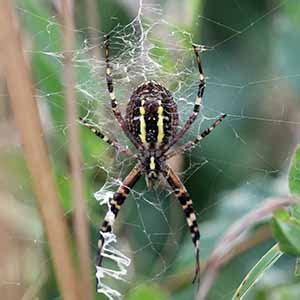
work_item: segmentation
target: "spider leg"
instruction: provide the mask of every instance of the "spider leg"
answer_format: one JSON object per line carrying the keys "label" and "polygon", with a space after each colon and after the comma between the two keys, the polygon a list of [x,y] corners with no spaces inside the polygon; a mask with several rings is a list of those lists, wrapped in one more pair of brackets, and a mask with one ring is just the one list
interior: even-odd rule
{"label": "spider leg", "polygon": [[124,147],[119,143],[115,140],[110,138],[104,134],[91,124],[88,123],[85,119],[81,118],[79,118],[81,124],[90,129],[91,133],[92,132],[98,137],[113,147],[118,151],[126,154],[130,156],[132,155],[132,153],[129,149]]}
{"label": "spider leg", "polygon": [[173,140],[167,145],[165,149],[162,150],[166,151],[169,149],[181,139],[195,121],[198,115],[204,92],[206,84],[205,77],[204,75],[202,66],[200,56],[195,45],[192,45],[196,58],[196,60],[199,72],[199,82],[197,95],[195,100],[194,107],[192,113],[189,118],[181,129],[175,136]]}
{"label": "spider leg", "polygon": [[106,78],[107,86],[109,93],[111,101],[111,107],[114,115],[120,126],[126,135],[135,146],[138,149],[142,148],[141,147],[135,140],[132,136],[128,129],[125,121],[120,111],[116,98],[114,91],[114,88],[112,76],[112,71],[109,58],[109,45],[110,47],[109,39],[109,35],[107,35],[104,43],[105,51],[106,71]]}
{"label": "spider leg", "polygon": [[100,267],[102,262],[103,258],[102,252],[104,244],[104,240],[103,233],[112,232],[114,222],[122,205],[129,194],[130,190],[135,184],[141,175],[141,166],[137,164],[127,176],[122,183],[111,199],[109,200],[110,208],[105,217],[103,222],[99,233],[100,233],[98,241],[98,247],[96,261],[96,266]]}
{"label": "spider leg", "polygon": [[182,154],[187,151],[194,147],[195,145],[207,136],[224,120],[227,115],[225,114],[223,114],[220,118],[215,121],[210,127],[206,129],[198,135],[197,136],[194,140],[190,141],[186,144],[180,147],[175,150],[170,152],[166,155],[166,159],[168,159],[176,155]]}
{"label": "spider leg", "polygon": [[195,273],[193,283],[196,281],[200,273],[200,260],[199,256],[200,250],[200,234],[192,201],[184,185],[179,178],[170,167],[166,167],[166,169],[163,173],[167,181],[173,190],[180,203],[185,214],[187,223],[189,227],[195,248],[195,260],[196,258],[195,267]]}

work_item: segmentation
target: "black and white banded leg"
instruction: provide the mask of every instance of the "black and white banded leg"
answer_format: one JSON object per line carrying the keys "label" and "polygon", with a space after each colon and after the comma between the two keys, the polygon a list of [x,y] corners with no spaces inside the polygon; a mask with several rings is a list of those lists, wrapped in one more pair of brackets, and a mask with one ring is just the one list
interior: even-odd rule
{"label": "black and white banded leg", "polygon": [[116,149],[119,153],[120,152],[124,153],[130,156],[132,156],[132,152],[127,148],[123,146],[115,140],[111,138],[104,134],[94,126],[86,121],[85,119],[81,118],[79,118],[80,121],[82,125],[83,125],[86,127],[92,132],[99,138]]}
{"label": "black and white banded leg", "polygon": [[180,203],[185,215],[187,223],[189,227],[195,249],[195,273],[193,283],[197,280],[200,273],[200,262],[199,258],[200,252],[200,234],[197,222],[192,200],[187,191],[185,187],[179,178],[170,167],[167,167],[164,173],[167,181],[173,190],[176,196]]}
{"label": "black and white banded leg", "polygon": [[219,125],[220,125],[227,115],[225,114],[223,114],[220,118],[215,121],[210,127],[206,129],[198,135],[196,137],[194,140],[190,141],[184,145],[180,147],[177,148],[177,149],[170,152],[166,155],[166,159],[168,159],[176,155],[182,154],[187,151],[194,147],[195,145],[207,136]]}
{"label": "black and white banded leg", "polygon": [[196,46],[194,45],[193,44],[193,48],[195,55],[199,73],[199,82],[197,95],[195,100],[194,107],[192,113],[189,118],[181,129],[175,136],[173,140],[164,148],[164,151],[167,151],[169,149],[181,139],[191,126],[193,124],[197,117],[200,110],[200,107],[204,93],[206,85],[205,77],[204,75],[200,57]]}
{"label": "black and white banded leg", "polygon": [[114,222],[116,219],[120,209],[130,192],[133,187],[141,175],[141,165],[136,165],[124,180],[118,189],[113,196],[109,201],[109,210],[106,214],[104,221],[100,229],[98,243],[98,247],[96,261],[96,266],[100,267],[102,263],[103,257],[102,252],[105,240],[102,233],[107,233],[112,232]]}
{"label": "black and white banded leg", "polygon": [[104,45],[105,49],[106,73],[106,78],[107,86],[109,94],[111,101],[111,107],[114,115],[119,124],[123,131],[137,149],[141,149],[142,147],[136,141],[131,134],[121,113],[117,102],[115,94],[114,89],[112,74],[112,69],[110,63],[109,56],[110,52],[110,44],[109,35],[105,36],[105,41]]}

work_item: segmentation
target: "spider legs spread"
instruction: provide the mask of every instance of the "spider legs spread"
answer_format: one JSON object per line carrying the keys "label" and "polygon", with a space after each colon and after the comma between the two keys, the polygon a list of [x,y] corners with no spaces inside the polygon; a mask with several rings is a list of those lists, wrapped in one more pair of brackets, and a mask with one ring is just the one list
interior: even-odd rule
{"label": "spider legs spread", "polygon": [[198,135],[197,135],[195,139],[178,148],[177,149],[170,152],[166,155],[166,159],[168,159],[176,155],[182,154],[187,151],[194,147],[195,145],[207,136],[219,125],[220,125],[227,115],[225,114],[224,114],[214,122],[210,127],[206,129]]}
{"label": "spider legs spread", "polygon": [[199,258],[200,248],[200,234],[192,201],[185,187],[179,178],[170,167],[167,167],[165,171],[164,170],[164,175],[167,181],[173,190],[180,203],[185,214],[186,220],[190,230],[192,238],[195,248],[195,260],[196,258],[195,267],[195,273],[193,283],[197,280],[200,272],[200,262]]}
{"label": "spider legs spread", "polygon": [[98,246],[96,262],[96,266],[100,267],[102,262],[103,257],[102,253],[104,244],[104,238],[102,233],[107,233],[112,232],[114,222],[122,205],[127,197],[131,189],[135,184],[141,175],[141,165],[136,165],[124,180],[120,186],[117,191],[109,201],[109,210],[106,214],[105,218],[100,230],[100,235],[98,241]]}

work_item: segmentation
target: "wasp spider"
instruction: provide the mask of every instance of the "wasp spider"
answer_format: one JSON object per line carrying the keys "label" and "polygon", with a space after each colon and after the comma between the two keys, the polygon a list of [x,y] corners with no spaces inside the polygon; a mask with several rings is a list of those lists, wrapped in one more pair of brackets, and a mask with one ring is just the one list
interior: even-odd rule
{"label": "wasp spider", "polygon": [[[137,160],[137,164],[126,177],[118,189],[110,200],[110,211],[106,216],[100,230],[96,265],[101,266],[103,257],[102,254],[104,239],[102,233],[107,233],[112,231],[113,224],[118,214],[120,209],[131,190],[140,177],[144,174],[146,178],[147,185],[151,187],[157,182],[160,176],[163,176],[174,192],[182,207],[190,230],[195,249],[195,259],[196,257],[194,282],[199,275],[200,267],[199,259],[200,239],[200,235],[194,210],[192,201],[185,187],[179,178],[171,168],[167,165],[167,160],[175,155],[184,153],[212,132],[226,117],[225,113],[208,128],[201,133],[194,139],[181,146],[176,149],[171,149],[185,134],[196,119],[199,112],[202,99],[205,87],[205,77],[202,68],[200,57],[196,46],[192,45],[195,54],[199,72],[199,86],[192,113],[182,128],[178,129],[178,115],[177,106],[170,92],[162,85],[154,81],[147,81],[143,83],[134,90],[127,105],[126,114],[124,118],[119,109],[115,95],[111,68],[109,58],[109,38],[107,37],[105,43],[106,71],[106,78],[108,90],[111,101],[111,107],[118,124],[135,147],[138,153],[135,157]],[[128,155],[132,155],[131,151],[114,140],[109,138],[83,119],[81,119],[82,124],[89,128],[92,132],[119,151]]]}

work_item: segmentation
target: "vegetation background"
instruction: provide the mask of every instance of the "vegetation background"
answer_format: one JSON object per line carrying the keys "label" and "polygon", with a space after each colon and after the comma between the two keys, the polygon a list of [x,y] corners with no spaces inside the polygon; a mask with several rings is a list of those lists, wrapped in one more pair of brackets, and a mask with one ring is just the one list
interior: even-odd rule
{"label": "vegetation background", "polygon": [[[161,7],[164,19],[191,34],[194,42],[215,47],[203,55],[207,85],[204,102],[212,112],[227,112],[227,119],[201,146],[174,162],[178,171],[189,170],[182,177],[194,201],[202,233],[201,244],[201,261],[204,270],[217,242],[233,223],[265,203],[267,198],[292,200],[290,195],[299,193],[299,159],[294,152],[299,141],[300,109],[299,93],[300,67],[299,55],[300,19],[300,5],[298,1],[256,0],[164,1],[144,0],[142,6]],[[14,115],[10,107],[11,89],[7,83],[5,68],[1,68],[0,143],[0,290],[2,299],[61,299],[63,289],[53,268],[53,255],[43,228],[30,173],[28,169]],[[79,271],[81,257],[75,242],[78,228],[71,176],[72,166],[68,145],[68,123],[65,100],[66,81],[61,61],[65,41],[61,1],[23,0],[14,3],[25,56],[31,73],[57,191],[69,232],[71,256],[80,285],[85,272]],[[132,259],[127,283],[111,280],[108,285],[120,291],[126,300],[155,299],[202,299],[191,282],[194,265],[194,250],[180,207],[172,198],[164,196],[161,209],[154,209],[144,201],[137,205],[131,195],[123,208],[116,225],[117,247]],[[226,253],[229,260],[218,273],[205,299],[231,299],[245,276],[275,243],[279,242],[281,251],[285,253],[260,279],[247,293],[246,299],[298,299],[300,292],[299,278],[295,273],[296,256],[300,254],[299,216],[295,207],[287,213],[281,210],[272,217],[270,205],[267,218],[261,220],[260,215],[254,214],[245,234],[238,239],[233,251]],[[110,170],[109,176],[124,176],[132,166],[130,162],[120,165],[115,160],[115,153],[105,144],[81,127],[80,142],[82,153],[82,171],[87,221],[90,240],[88,244],[91,255],[89,261],[92,265],[97,239],[97,229],[106,212],[106,206],[100,206],[93,196],[108,180],[106,170]],[[123,27],[134,19],[140,7],[138,1],[112,0],[78,0],[74,2],[75,38],[74,47],[79,53],[87,42],[89,51],[84,54],[101,61],[102,37],[119,23]],[[82,68],[76,69],[79,82],[84,81],[90,67]],[[79,114],[87,113],[83,95],[78,94]],[[82,299],[106,299],[92,289]],[[135,191],[142,193],[146,184],[141,179]],[[89,278],[94,287],[94,269],[90,268]],[[1,50],[1,64],[10,65]],[[60,229],[53,219],[49,221],[54,231]],[[2,35],[1,48],[5,48],[7,36]],[[266,265],[254,277],[253,282],[266,270]],[[112,50],[115,56],[122,52],[121,46]],[[205,128],[212,122],[208,118],[200,127]],[[157,195],[149,194],[149,201],[157,201]],[[294,164],[288,177],[292,156]],[[162,51],[157,54],[162,56],[166,53]],[[122,165],[122,174],[118,169]]]}

